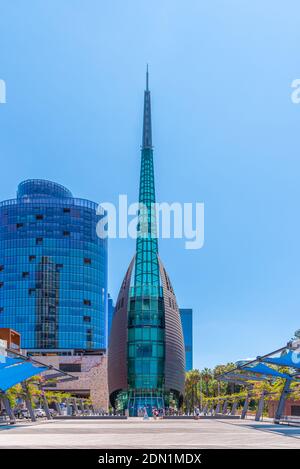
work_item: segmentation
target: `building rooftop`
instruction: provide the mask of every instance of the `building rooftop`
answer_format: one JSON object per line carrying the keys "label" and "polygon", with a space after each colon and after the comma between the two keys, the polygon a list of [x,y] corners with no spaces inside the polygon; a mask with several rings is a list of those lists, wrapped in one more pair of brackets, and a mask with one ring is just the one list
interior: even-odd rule
{"label": "building rooftop", "polygon": [[18,199],[23,198],[28,196],[33,197],[44,197],[67,198],[72,198],[73,196],[69,190],[63,186],[57,183],[51,181],[39,179],[30,179],[22,182],[18,185],[17,196]]}

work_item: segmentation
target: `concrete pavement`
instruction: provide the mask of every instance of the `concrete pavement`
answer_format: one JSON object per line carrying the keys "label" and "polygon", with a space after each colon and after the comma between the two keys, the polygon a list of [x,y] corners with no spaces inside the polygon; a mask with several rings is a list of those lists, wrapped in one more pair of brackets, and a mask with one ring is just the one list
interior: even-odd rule
{"label": "concrete pavement", "polygon": [[146,421],[137,418],[124,421],[78,420],[47,421],[36,424],[27,423],[8,427],[4,426],[0,427],[0,448],[109,448],[246,448],[300,448],[300,428],[281,425],[275,425],[269,422],[255,422],[251,420],[242,421],[238,420],[155,420]]}

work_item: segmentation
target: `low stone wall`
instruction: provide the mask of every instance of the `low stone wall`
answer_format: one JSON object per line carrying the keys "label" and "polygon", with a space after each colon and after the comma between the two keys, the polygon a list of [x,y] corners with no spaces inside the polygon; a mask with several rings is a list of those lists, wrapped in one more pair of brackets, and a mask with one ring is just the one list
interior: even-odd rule
{"label": "low stone wall", "polygon": [[58,416],[53,417],[53,419],[60,420],[127,420],[127,417],[125,416],[101,416],[97,415],[85,416],[60,416],[56,415]]}
{"label": "low stone wall", "polygon": [[183,420],[194,420],[213,419],[219,419],[217,420],[224,419],[240,419],[240,416],[238,415],[233,416],[229,415],[226,415],[219,414],[215,415],[205,415],[207,416],[202,415],[197,417],[198,416],[164,416],[163,419],[174,420],[178,419]]}

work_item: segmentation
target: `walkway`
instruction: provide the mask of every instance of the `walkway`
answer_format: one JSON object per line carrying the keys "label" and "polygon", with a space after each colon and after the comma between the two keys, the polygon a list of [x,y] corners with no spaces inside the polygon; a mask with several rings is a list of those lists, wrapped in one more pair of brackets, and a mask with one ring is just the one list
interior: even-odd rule
{"label": "walkway", "polygon": [[29,423],[10,427],[4,426],[0,427],[0,448],[134,448],[262,448],[300,448],[300,428],[274,425],[268,422],[255,422],[251,420],[240,421],[234,420],[186,420],[144,421],[137,419],[131,419],[127,421],[75,420],[53,421],[34,424]]}

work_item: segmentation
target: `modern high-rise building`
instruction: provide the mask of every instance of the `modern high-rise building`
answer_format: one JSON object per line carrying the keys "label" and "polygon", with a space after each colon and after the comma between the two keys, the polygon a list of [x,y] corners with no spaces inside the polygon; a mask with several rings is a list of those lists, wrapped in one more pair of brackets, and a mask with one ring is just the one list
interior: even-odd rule
{"label": "modern high-rise building", "polygon": [[110,400],[113,407],[128,409],[130,415],[137,415],[139,410],[146,407],[150,415],[153,407],[165,408],[174,403],[181,405],[184,390],[185,368],[185,360],[183,336],[178,306],[172,285],[158,254],[158,243],[156,227],[155,196],[151,119],[151,105],[147,69],[146,86],[144,97],[144,109],[139,200],[140,207],[136,249],[136,253],[130,264],[122,284],[117,301],[112,325],[108,355],[108,379]]}
{"label": "modern high-rise building", "polygon": [[22,182],[18,188],[16,199],[8,200],[0,203],[0,327],[12,328],[20,333],[22,339],[21,348],[33,351],[49,350],[61,353],[67,350],[99,350],[106,348],[107,267],[107,241],[98,237],[96,233],[96,226],[100,216],[96,214],[97,204],[88,200],[74,198],[69,190],[59,184],[49,181],[33,179]]}
{"label": "modern high-rise building", "polygon": [[190,308],[180,308],[180,314],[183,331],[184,340],[185,354],[186,371],[189,371],[193,369],[193,310]]}

